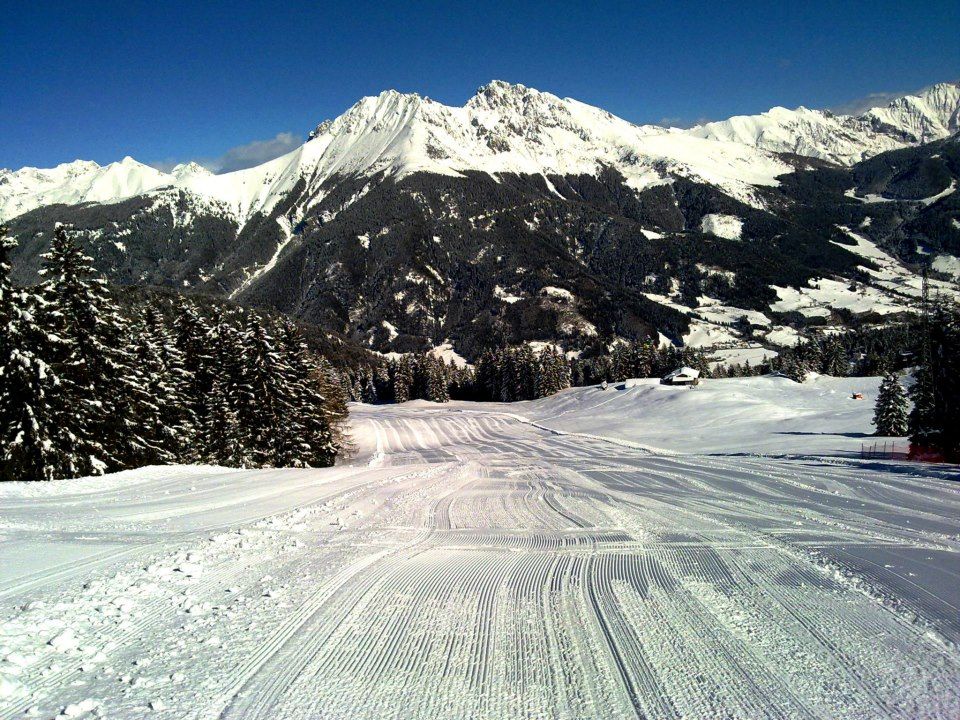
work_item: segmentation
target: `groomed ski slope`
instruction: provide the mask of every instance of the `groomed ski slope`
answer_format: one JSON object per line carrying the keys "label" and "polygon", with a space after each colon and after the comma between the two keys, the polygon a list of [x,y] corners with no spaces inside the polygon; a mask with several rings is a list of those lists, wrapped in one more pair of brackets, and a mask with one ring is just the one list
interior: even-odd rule
{"label": "groomed ski slope", "polygon": [[[154,468],[79,481],[0,485],[0,718],[40,717],[179,718],[960,718],[960,486],[949,478],[957,469],[832,457],[699,454],[677,447],[672,455],[642,450],[642,416],[655,425],[663,407],[699,409],[687,427],[723,421],[709,412],[731,393],[761,394],[770,378],[708,382],[696,392],[655,386],[572,390],[535,404],[438,406],[425,403],[352,409],[358,452],[352,463],[331,469],[236,471],[202,467]],[[753,423],[757,438],[830,416],[828,400],[801,402],[808,387],[782,388],[777,403],[794,405],[763,429],[760,416]],[[836,433],[869,431],[869,407],[840,397],[842,412],[826,430],[842,452],[853,439]],[[825,437],[795,434],[792,451],[827,451]]]}

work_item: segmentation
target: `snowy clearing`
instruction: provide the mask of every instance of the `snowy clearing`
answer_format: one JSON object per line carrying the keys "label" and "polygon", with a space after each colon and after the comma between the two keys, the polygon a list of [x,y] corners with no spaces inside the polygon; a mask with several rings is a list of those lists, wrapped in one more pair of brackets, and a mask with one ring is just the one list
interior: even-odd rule
{"label": "snowy clearing", "polygon": [[[508,405],[457,403],[352,408],[359,455],[348,464],[331,469],[231,471],[188,467],[149,468],[99,479],[0,485],[0,717],[223,718],[954,718],[960,716],[960,533],[960,485],[948,479],[953,469],[836,457],[853,453],[868,430],[872,403],[846,398],[853,385],[870,396],[877,380],[820,378],[804,387],[776,377],[708,381],[693,391],[636,380],[608,389],[578,388],[541,401]],[[790,459],[735,454],[773,450],[807,455]]]}

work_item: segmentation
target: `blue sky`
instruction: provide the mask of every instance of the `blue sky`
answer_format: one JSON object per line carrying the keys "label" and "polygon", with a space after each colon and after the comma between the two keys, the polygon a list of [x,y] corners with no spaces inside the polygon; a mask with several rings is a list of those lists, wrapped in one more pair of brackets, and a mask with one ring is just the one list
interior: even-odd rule
{"label": "blue sky", "polygon": [[247,164],[296,144],[321,120],[338,115],[362,96],[390,88],[424,94],[449,104],[462,104],[487,80],[504,79],[598,105],[631,121],[684,123],[762,111],[774,105],[834,107],[870,94],[910,92],[934,82],[960,79],[960,2],[929,0],[921,5],[898,2],[642,2],[614,3],[530,2],[274,2],[165,2],[56,0],[51,3],[7,2],[0,25],[0,167],[47,166],[79,158],[105,163],[130,155],[144,162],[157,163],[196,159],[221,167]]}

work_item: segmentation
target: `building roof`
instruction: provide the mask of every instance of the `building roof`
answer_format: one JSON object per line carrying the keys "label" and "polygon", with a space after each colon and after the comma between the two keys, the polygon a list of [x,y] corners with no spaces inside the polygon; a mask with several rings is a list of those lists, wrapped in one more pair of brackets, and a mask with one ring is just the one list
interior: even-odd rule
{"label": "building roof", "polygon": [[687,366],[683,366],[674,370],[665,376],[663,379],[671,379],[679,377],[699,378],[700,374],[700,371]]}

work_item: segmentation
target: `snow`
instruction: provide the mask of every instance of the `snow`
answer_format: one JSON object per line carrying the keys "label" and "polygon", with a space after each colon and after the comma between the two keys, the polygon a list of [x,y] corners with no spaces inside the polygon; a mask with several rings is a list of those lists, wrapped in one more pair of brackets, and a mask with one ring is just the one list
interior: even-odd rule
{"label": "snow", "polygon": [[[904,302],[905,310],[913,304],[909,300],[922,298],[922,278],[905,267],[893,257],[878,247],[870,240],[844,226],[838,226],[856,244],[852,247],[845,244],[835,243],[847,250],[860,255],[879,267],[879,269],[871,269],[861,266],[872,278],[872,284],[893,294],[896,301]],[[940,295],[958,297],[958,288],[956,284],[934,280],[929,281],[931,288]]]}
{"label": "snow", "polygon": [[738,343],[740,340],[739,336],[730,330],[718,325],[697,320],[690,320],[690,330],[682,338],[684,346],[694,348],[702,348],[731,343]]}
{"label": "snow", "polygon": [[282,236],[269,260],[264,265],[255,268],[253,272],[248,274],[244,281],[228,295],[231,299],[241,294],[273,269],[285,250],[296,237],[293,231],[293,224],[290,218],[283,216],[276,219],[281,229]]}
{"label": "snow", "polygon": [[[956,525],[960,496],[948,469],[858,458],[879,380],[818,378],[800,386],[780,377],[705,380],[697,390],[660,386],[655,379],[572,390],[541,400],[517,404],[407,403],[401,406],[352,406],[356,458],[332,469],[259,470],[167,467],[75,481],[0,485],[0,716],[289,718],[480,717],[729,717],[934,718],[960,715],[960,630]],[[62,653],[47,642],[68,631],[75,641]]]}
{"label": "snow", "polygon": [[388,341],[392,341],[399,336],[399,332],[395,326],[391,323],[385,320],[381,321],[381,326],[387,330],[388,334]]}
{"label": "snow", "polygon": [[495,81],[480,89],[463,107],[450,107],[415,94],[403,94],[390,90],[373,97],[365,97],[335,120],[321,124],[302,147],[255,167],[217,175],[182,168],[166,174],[129,159],[103,167],[81,161],[49,170],[30,168],[3,174],[0,193],[0,221],[51,202],[109,202],[164,187],[175,187],[226,208],[241,225],[256,212],[268,213],[302,179],[307,182],[308,195],[322,197],[322,184],[337,176],[388,174],[398,179],[420,171],[457,177],[469,169],[496,175],[502,173],[596,175],[605,164],[622,172],[630,186],[638,189],[667,182],[675,174],[715,184],[742,201],[758,205],[753,185],[777,185],[776,177],[794,169],[766,151],[736,143],[703,139],[652,126],[637,126],[597,108],[519,85]]}
{"label": "snow", "polygon": [[909,298],[897,297],[875,287],[861,284],[853,290],[849,281],[845,281],[822,278],[810,281],[809,286],[800,289],[773,285],[779,299],[770,305],[771,310],[778,312],[797,311],[809,317],[828,317],[832,309],[847,309],[855,314],[872,313],[883,315],[911,312],[915,310]]}
{"label": "snow", "polygon": [[732,117],[726,120],[700,125],[684,132],[697,137],[743,143],[775,152],[790,153],[823,159],[842,165],[850,165],[879,153],[917,144],[907,138],[926,142],[947,137],[958,130],[958,110],[960,106],[960,83],[941,83],[927,88],[915,95],[898,98],[885,106],[871,109],[858,116],[847,116],[802,107],[792,110],[778,106],[760,115]]}
{"label": "snow", "polygon": [[718,324],[731,324],[738,321],[741,317],[746,317],[748,322],[753,325],[764,326],[769,326],[772,322],[764,313],[753,310],[748,310],[731,306],[725,305],[714,299],[702,295],[698,300],[700,304],[696,309],[696,314],[708,321]]}
{"label": "snow", "polygon": [[567,302],[572,302],[574,299],[574,295],[568,290],[561,288],[549,286],[544,286],[541,291],[543,295],[559,300]]}
{"label": "snow", "polygon": [[[907,134],[928,141],[956,133],[960,83],[943,83],[853,118],[817,110],[774,108],[760,115],[735,117],[685,130],[632,124],[598,108],[523,86],[493,80],[461,107],[451,107],[415,94],[402,94],[392,90],[362,99],[335,120],[323,122],[300,148],[257,166],[215,176],[195,163],[180,164],[167,174],[129,158],[104,166],[79,160],[49,169],[0,170],[0,222],[50,203],[110,202],[171,187],[192,194],[197,201],[218,203],[242,226],[255,212],[267,213],[303,179],[314,204],[324,197],[323,184],[336,176],[388,174],[398,178],[422,171],[452,176],[474,169],[496,177],[499,173],[595,175],[603,165],[615,167],[636,190],[668,182],[675,174],[716,185],[735,198],[760,207],[753,185],[776,185],[778,176],[795,170],[772,153],[801,154],[847,164],[878,153],[911,145]],[[643,230],[648,238],[660,237],[658,232]],[[368,186],[347,204],[366,193]]]}
{"label": "snow", "polygon": [[782,347],[792,347],[796,345],[800,338],[799,332],[788,326],[773,326],[769,332],[765,333],[764,337],[767,342],[774,345]]}
{"label": "snow", "polygon": [[496,298],[504,302],[511,304],[523,299],[521,296],[510,294],[501,287],[498,284],[494,289],[493,293]]}
{"label": "snow", "polygon": [[140,163],[126,156],[123,160],[101,167],[96,162],[79,160],[49,169],[26,167],[13,172],[0,171],[0,222],[43,205],[59,203],[74,204],[85,202],[106,202],[147,192],[171,183],[172,176]]}
{"label": "snow", "polygon": [[[687,366],[683,366],[672,371],[665,376],[664,379],[673,379],[678,377],[699,378],[700,374],[700,371]],[[637,387],[639,383],[635,379],[630,381],[629,387]]]}
{"label": "snow", "polygon": [[701,220],[701,232],[714,235],[726,239],[737,240],[741,239],[742,229],[743,223],[741,219],[732,215],[718,214],[705,214]]}
{"label": "snow", "polygon": [[953,276],[955,279],[960,280],[960,258],[947,254],[943,253],[938,255],[932,260],[931,267],[935,270]]}
{"label": "snow", "polygon": [[[600,427],[603,435],[675,453],[746,453],[850,455],[858,453],[864,438],[872,433],[871,418],[880,378],[834,378],[822,375],[801,385],[783,377],[762,376],[745,378],[705,379],[695,390],[661,385],[657,378],[631,380],[632,387],[624,390],[619,383],[606,392],[596,387],[571,389],[546,399],[503,406],[557,431],[596,433]],[[850,401],[852,392],[864,393],[865,401]]]}
{"label": "snow", "polygon": [[953,179],[948,187],[942,191],[932,196],[920,200],[920,202],[926,206],[931,205],[948,196],[955,192],[957,187],[957,183],[956,179]]}
{"label": "snow", "polygon": [[452,344],[445,343],[431,349],[430,353],[444,361],[447,365],[452,361],[456,366],[461,368],[469,366],[466,359],[456,352]]}
{"label": "snow", "polygon": [[712,368],[729,365],[742,365],[748,362],[751,366],[756,367],[778,356],[778,352],[761,346],[755,343],[751,343],[742,346],[726,348],[712,348],[709,352],[708,359]]}

